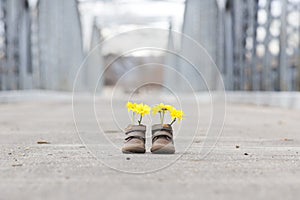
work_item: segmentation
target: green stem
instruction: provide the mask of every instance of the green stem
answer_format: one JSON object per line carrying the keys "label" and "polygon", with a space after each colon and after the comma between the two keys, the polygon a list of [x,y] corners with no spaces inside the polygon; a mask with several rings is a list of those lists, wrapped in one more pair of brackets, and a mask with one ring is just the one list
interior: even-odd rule
{"label": "green stem", "polygon": [[138,121],[139,125],[141,125],[142,117],[142,115],[140,115],[140,119]]}
{"label": "green stem", "polygon": [[161,125],[162,124],[163,124],[161,112],[159,112],[160,116]]}
{"label": "green stem", "polygon": [[162,118],[162,125],[164,123],[164,119],[165,111],[163,109],[162,113],[163,111]]}
{"label": "green stem", "polygon": [[174,120],[169,124],[172,125],[176,120],[176,118],[174,118]]}
{"label": "green stem", "polygon": [[134,124],[134,118],[135,114],[136,113],[132,112],[132,124]]}

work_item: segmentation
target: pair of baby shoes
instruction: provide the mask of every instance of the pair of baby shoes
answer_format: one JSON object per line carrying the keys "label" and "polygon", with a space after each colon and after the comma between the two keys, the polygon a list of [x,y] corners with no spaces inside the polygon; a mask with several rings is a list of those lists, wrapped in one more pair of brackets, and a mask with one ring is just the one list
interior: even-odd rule
{"label": "pair of baby shoes", "polygon": [[[175,107],[161,103],[151,108],[151,107],[143,103],[138,104],[136,103],[128,102],[126,106],[127,106],[128,111],[132,116],[132,124],[128,126],[125,130],[125,142],[121,152],[126,153],[145,153],[146,151],[145,145],[146,141],[146,126],[142,124],[142,120],[144,116],[148,115],[152,112],[153,116],[158,115],[160,116],[160,124],[154,124],[151,129],[152,135],[152,145],[151,149],[150,149],[152,153],[171,154],[175,153],[175,150],[173,138],[173,132],[172,125],[177,121],[175,120],[182,121],[184,114],[182,110],[177,110]],[[170,123],[164,123],[167,117],[169,117]],[[133,125],[138,117],[138,125]]]}
{"label": "pair of baby shoes", "polygon": [[[175,153],[175,150],[173,138],[173,130],[171,125],[169,124],[156,124],[152,126],[152,146],[150,150],[152,153],[161,154],[171,154]],[[145,153],[146,151],[145,145],[146,141],[146,126],[144,125],[129,125],[125,130],[125,136],[126,134],[124,145],[122,149],[123,154],[124,153]]]}

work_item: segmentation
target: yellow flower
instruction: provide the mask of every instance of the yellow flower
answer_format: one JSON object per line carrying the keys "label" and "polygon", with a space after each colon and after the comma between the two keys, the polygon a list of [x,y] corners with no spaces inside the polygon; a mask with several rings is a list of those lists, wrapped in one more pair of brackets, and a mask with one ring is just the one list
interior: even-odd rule
{"label": "yellow flower", "polygon": [[142,103],[138,104],[130,102],[128,102],[126,106],[127,106],[129,112],[130,111],[131,111],[135,113],[139,114],[143,116],[149,114],[151,110],[151,108],[147,105]]}
{"label": "yellow flower", "polygon": [[142,119],[145,115],[150,114],[151,108],[151,107],[147,105],[142,103],[138,104],[137,103],[127,102],[126,106],[128,110],[128,112],[132,111],[132,124],[134,124],[135,116],[135,114],[139,114],[140,116],[139,121],[138,119],[138,124],[140,125],[142,121]]}
{"label": "yellow flower", "polygon": [[171,114],[172,120],[177,119],[180,121],[183,119],[184,113],[183,111],[174,109],[175,110],[172,110],[170,114]]}
{"label": "yellow flower", "polygon": [[139,114],[143,117],[148,114],[150,114],[151,109],[148,105],[141,103],[139,104],[137,104],[134,111],[135,112],[138,114]]}
{"label": "yellow flower", "polygon": [[137,104],[136,103],[128,102],[126,106],[127,106],[128,110],[128,112],[131,111],[135,112],[136,106]]}
{"label": "yellow flower", "polygon": [[152,109],[153,115],[155,115],[162,110],[161,109],[159,106],[160,105],[153,107]]}
{"label": "yellow flower", "polygon": [[169,105],[165,105],[165,109],[166,109],[171,112],[175,109],[173,106]]}
{"label": "yellow flower", "polygon": [[174,108],[175,109],[174,107],[170,105],[166,105],[162,103],[160,103],[160,104],[154,107],[153,107],[152,111],[153,109],[153,115],[155,115],[160,112],[164,112],[169,111],[171,112]]}

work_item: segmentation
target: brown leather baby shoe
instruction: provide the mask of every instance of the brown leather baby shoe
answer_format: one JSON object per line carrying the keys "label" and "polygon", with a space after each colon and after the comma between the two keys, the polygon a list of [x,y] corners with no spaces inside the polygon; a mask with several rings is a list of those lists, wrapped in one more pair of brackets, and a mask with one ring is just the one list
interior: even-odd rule
{"label": "brown leather baby shoe", "polygon": [[173,139],[173,133],[172,126],[168,124],[156,124],[152,126],[152,144],[151,151],[152,153],[161,154],[171,154],[175,153],[175,149]]}
{"label": "brown leather baby shoe", "polygon": [[122,147],[122,152],[125,153],[145,153],[145,138],[146,126],[142,125],[128,125],[128,126],[125,130],[125,134],[126,136],[123,148]]}

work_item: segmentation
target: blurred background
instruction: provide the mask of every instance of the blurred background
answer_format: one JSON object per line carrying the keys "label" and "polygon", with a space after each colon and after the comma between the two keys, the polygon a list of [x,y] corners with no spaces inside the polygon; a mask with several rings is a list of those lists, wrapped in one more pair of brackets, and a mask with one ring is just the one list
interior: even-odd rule
{"label": "blurred background", "polygon": [[[199,57],[200,63],[203,55],[191,50],[188,43],[184,39],[172,36],[174,32],[181,32],[191,37],[205,48],[218,67],[223,79],[226,90],[267,91],[300,91],[300,0],[148,0],[0,0],[0,90],[13,90],[36,89],[72,91],[74,79],[77,71],[83,60],[95,46],[104,40],[119,33],[145,27],[150,27],[166,29],[168,34],[158,37],[154,35],[138,35],[134,37],[117,40],[112,44],[97,49],[97,53],[88,59],[88,67],[79,83],[83,89],[93,91],[92,79],[99,75],[115,56],[119,54],[127,43],[134,43],[146,37],[150,40],[158,40],[167,49],[193,57]],[[166,63],[172,67],[172,63],[176,63],[177,70],[187,74],[192,73],[191,69],[180,62],[176,56],[170,58],[167,54],[148,51],[138,51],[129,55],[121,57],[110,65],[104,74],[101,86],[114,86],[121,76],[133,67],[146,63]],[[170,77],[157,67],[144,73],[139,74],[135,79],[143,79],[153,75],[157,81],[171,84],[177,84],[174,77]],[[209,70],[212,64],[197,63],[208,71],[205,77],[209,85],[214,85],[216,72]],[[123,88],[127,90],[132,80],[128,80],[128,85],[124,81]],[[189,77],[197,86],[198,82],[197,77]],[[204,90],[200,83],[196,90]]]}

